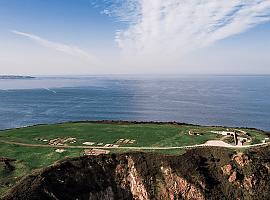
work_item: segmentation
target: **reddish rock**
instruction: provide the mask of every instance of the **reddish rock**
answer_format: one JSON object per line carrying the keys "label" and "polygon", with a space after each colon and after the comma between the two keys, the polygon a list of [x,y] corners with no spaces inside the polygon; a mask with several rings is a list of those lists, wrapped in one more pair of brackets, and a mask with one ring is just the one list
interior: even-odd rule
{"label": "reddish rock", "polygon": [[228,180],[230,183],[235,182],[237,178],[237,173],[235,170],[231,175]]}
{"label": "reddish rock", "polygon": [[230,164],[228,164],[222,167],[221,168],[222,171],[224,175],[230,175],[232,170],[232,165]]}
{"label": "reddish rock", "polygon": [[167,190],[161,190],[158,195],[158,199],[168,199],[172,200],[176,199],[197,200],[205,200],[204,194],[203,194],[201,190],[197,188],[182,177],[181,177],[174,173],[170,167],[162,167],[161,170],[163,174],[164,182],[165,184],[161,184],[161,188],[166,188],[167,186]]}
{"label": "reddish rock", "polygon": [[236,153],[238,154],[234,155],[233,160],[235,160],[235,161],[240,168],[241,168],[247,165],[251,161],[248,156],[243,153]]}
{"label": "reddish rock", "polygon": [[244,178],[244,180],[243,184],[245,189],[250,191],[255,186],[256,182],[255,178],[254,180],[254,175],[247,177]]}

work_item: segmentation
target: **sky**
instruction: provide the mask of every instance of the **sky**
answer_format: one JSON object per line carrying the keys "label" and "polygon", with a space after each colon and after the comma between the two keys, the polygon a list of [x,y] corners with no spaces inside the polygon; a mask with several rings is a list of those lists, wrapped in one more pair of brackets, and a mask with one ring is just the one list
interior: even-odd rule
{"label": "sky", "polygon": [[0,0],[0,74],[43,75],[83,75],[106,74],[244,74],[270,74],[270,0],[134,0],[14,0]]}

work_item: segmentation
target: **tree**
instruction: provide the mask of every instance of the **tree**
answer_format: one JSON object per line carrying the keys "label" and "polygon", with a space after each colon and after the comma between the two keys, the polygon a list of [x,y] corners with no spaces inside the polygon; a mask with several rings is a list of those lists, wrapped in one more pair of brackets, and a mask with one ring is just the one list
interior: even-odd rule
{"label": "tree", "polygon": [[13,171],[15,168],[12,164],[12,162],[17,161],[15,159],[11,159],[3,157],[0,157],[0,163],[4,163],[5,167],[5,169],[9,171]]}

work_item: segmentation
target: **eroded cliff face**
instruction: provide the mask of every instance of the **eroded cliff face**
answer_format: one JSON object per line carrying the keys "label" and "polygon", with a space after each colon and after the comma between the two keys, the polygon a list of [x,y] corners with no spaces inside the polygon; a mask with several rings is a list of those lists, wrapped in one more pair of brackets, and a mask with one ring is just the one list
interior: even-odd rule
{"label": "eroded cliff face", "polygon": [[189,150],[184,155],[178,156],[169,156],[153,154],[136,153],[93,157],[84,157],[67,159],[45,169],[38,171],[22,180],[4,199],[7,200],[15,199],[34,200],[56,199],[63,200],[101,200],[120,200],[125,199],[146,200],[155,199],[168,200],[185,199],[189,200],[222,199],[270,199],[270,153],[270,147],[264,147],[244,153],[231,151],[227,149],[219,148],[204,148]]}

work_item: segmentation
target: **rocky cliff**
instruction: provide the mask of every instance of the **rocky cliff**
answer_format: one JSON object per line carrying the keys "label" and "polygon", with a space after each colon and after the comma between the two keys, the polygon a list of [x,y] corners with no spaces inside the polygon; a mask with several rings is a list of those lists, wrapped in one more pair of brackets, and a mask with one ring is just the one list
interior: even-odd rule
{"label": "rocky cliff", "polygon": [[178,156],[170,156],[154,154],[136,153],[90,157],[70,158],[59,162],[45,169],[36,172],[20,181],[9,193],[3,200],[43,200],[47,199],[52,200],[116,200],[133,199],[137,200],[158,199],[164,200],[183,199],[196,199],[200,200],[209,199],[237,199],[241,200],[270,199],[270,147],[262,147],[243,153],[221,148],[204,148],[189,150],[185,154]]}

